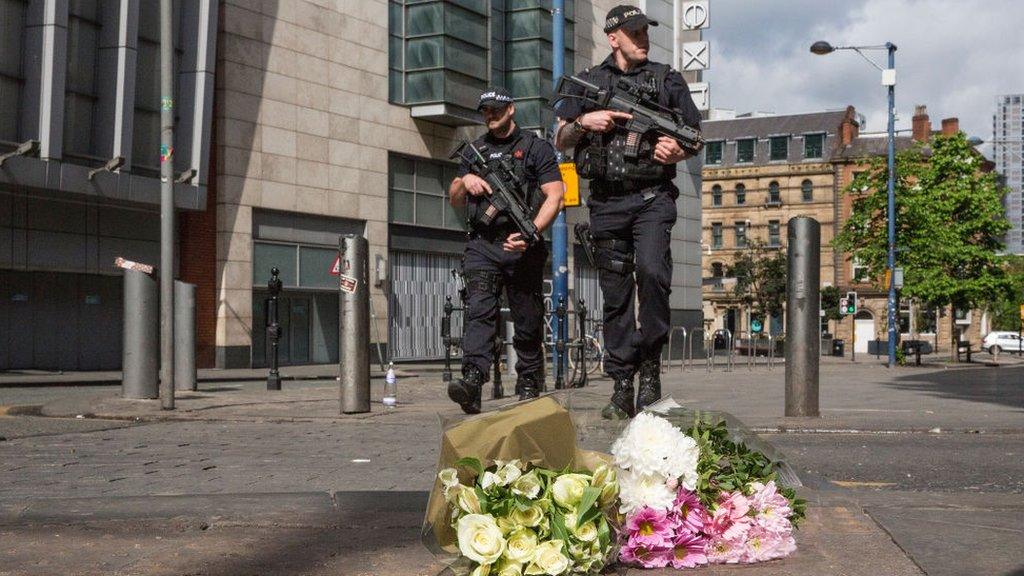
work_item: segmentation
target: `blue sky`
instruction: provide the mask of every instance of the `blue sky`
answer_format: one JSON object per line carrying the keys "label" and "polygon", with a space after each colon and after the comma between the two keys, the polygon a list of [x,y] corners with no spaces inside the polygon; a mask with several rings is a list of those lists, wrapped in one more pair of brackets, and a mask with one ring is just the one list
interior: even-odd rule
{"label": "blue sky", "polygon": [[[884,131],[886,120],[886,92],[880,82],[882,74],[850,50],[817,57],[808,51],[810,44],[819,39],[842,45],[896,44],[898,128],[909,128],[915,104],[927,104],[933,126],[938,128],[941,118],[957,116],[965,133],[991,138],[991,120],[997,94],[1024,93],[1024,0],[710,0],[710,25],[703,37],[711,42],[712,62],[704,78],[711,84],[711,106],[744,112],[754,110],[792,113],[841,108],[851,103],[866,116],[868,132]],[[866,53],[884,67],[885,51]]]}

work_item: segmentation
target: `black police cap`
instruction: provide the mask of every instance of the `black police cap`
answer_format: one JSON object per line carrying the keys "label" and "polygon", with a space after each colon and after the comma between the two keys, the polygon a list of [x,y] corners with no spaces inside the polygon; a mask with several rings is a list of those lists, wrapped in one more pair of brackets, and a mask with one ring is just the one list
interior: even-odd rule
{"label": "black police cap", "polygon": [[621,27],[631,30],[636,30],[645,26],[658,26],[658,22],[649,18],[637,7],[629,5],[620,5],[611,9],[607,14],[603,32],[609,33]]}
{"label": "black police cap", "polygon": [[502,87],[493,87],[488,89],[480,95],[477,110],[481,110],[485,107],[494,108],[501,108],[513,103],[513,99],[510,93]]}

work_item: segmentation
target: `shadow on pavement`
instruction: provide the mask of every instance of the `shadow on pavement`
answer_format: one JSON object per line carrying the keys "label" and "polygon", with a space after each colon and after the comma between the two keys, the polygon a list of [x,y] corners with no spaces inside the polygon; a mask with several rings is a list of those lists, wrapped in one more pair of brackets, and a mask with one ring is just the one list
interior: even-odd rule
{"label": "shadow on pavement", "polygon": [[895,378],[894,382],[885,384],[899,389],[922,392],[941,398],[963,400],[1007,406],[1018,409],[1024,409],[1024,366],[995,368],[967,368],[908,375]]}

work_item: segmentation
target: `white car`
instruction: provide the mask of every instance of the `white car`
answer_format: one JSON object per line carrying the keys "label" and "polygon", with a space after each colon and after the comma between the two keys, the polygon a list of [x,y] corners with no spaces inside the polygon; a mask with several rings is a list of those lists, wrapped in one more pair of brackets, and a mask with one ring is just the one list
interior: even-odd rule
{"label": "white car", "polygon": [[1022,350],[1022,341],[1020,336],[1017,332],[1001,331],[992,331],[984,339],[982,345],[982,349],[992,354],[996,354],[1002,352],[1018,352]]}

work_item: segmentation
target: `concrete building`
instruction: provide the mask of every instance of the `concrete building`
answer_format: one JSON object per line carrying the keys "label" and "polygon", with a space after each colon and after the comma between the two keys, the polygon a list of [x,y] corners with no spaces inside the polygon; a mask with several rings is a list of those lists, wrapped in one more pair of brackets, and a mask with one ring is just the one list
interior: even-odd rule
{"label": "concrete building", "polygon": [[[0,237],[0,369],[91,370],[121,367],[122,284],[113,262],[117,256],[154,265],[159,264],[159,167],[160,163],[159,20],[156,3],[139,1],[0,0]],[[216,5],[204,0],[179,0],[174,9],[176,48],[174,59],[177,145],[173,155],[175,174],[174,203],[182,216],[208,206],[210,124],[212,117]],[[187,238],[178,247],[185,254]]]}
{"label": "concrete building", "polygon": [[[332,363],[338,360],[338,293],[331,269],[341,233],[363,234],[370,242],[373,343],[397,360],[441,357],[440,318],[445,295],[456,295],[451,269],[459,267],[465,237],[463,216],[449,207],[445,194],[456,167],[447,157],[456,142],[482,132],[475,110],[476,96],[489,84],[505,85],[517,98],[517,122],[531,130],[549,127],[553,118],[544,105],[551,88],[551,1],[467,1],[181,0],[177,5],[178,109],[176,171],[185,175],[175,189],[178,212],[177,277],[197,285],[197,341],[200,366],[235,367],[266,365],[265,288],[272,267],[279,267],[283,283],[281,364]],[[115,369],[120,365],[121,283],[113,263],[115,255],[151,264],[158,263],[158,43],[156,3],[138,1],[0,0],[0,155],[31,139],[40,145],[5,162],[0,175],[0,368]],[[674,229],[672,314],[677,324],[699,324],[699,159],[680,169],[679,225]],[[602,21],[614,0],[566,2],[566,72],[603,61],[608,52]],[[699,38],[699,33],[673,30],[679,0],[647,0],[639,5],[663,26],[652,30],[652,58],[672,63],[681,41]],[[596,274],[570,251],[570,289],[599,309]],[[88,172],[119,156],[123,165],[90,178]],[[67,339],[62,322],[73,316],[77,337]],[[587,217],[584,208],[569,209],[569,224]],[[97,328],[101,338],[82,337]]]}
{"label": "concrete building", "polygon": [[1024,98],[1024,94],[1000,95],[996,100],[996,112],[993,117],[993,156],[996,171],[1004,177],[1008,192],[1004,200],[1006,215],[1012,227],[1006,234],[1006,252],[1014,254],[1024,254],[1024,155]]}
{"label": "concrete building", "polygon": [[[706,249],[703,261],[703,289],[705,321],[711,330],[728,329],[733,335],[750,332],[748,312],[733,292],[736,278],[728,278],[728,271],[753,238],[770,249],[785,250],[787,220],[797,216],[811,216],[821,224],[821,281],[823,286],[836,285],[836,257],[830,244],[836,233],[838,179],[833,163],[835,153],[841,143],[856,137],[859,124],[852,105],[845,110],[791,115],[766,115],[762,113],[706,122],[704,131],[707,142],[702,184],[703,243]],[[774,335],[783,332],[783,317],[761,321]]]}

